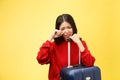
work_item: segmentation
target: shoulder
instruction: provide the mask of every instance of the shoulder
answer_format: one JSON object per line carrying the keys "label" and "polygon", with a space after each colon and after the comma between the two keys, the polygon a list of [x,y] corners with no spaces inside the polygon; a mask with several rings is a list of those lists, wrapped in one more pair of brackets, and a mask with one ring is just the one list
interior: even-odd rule
{"label": "shoulder", "polygon": [[48,40],[47,40],[43,43],[42,47],[51,47],[55,45],[55,42],[52,42]]}
{"label": "shoulder", "polygon": [[87,48],[88,48],[85,40],[81,39],[81,41],[84,47]]}
{"label": "shoulder", "polygon": [[82,43],[85,44],[86,44],[86,41],[85,40],[81,40]]}

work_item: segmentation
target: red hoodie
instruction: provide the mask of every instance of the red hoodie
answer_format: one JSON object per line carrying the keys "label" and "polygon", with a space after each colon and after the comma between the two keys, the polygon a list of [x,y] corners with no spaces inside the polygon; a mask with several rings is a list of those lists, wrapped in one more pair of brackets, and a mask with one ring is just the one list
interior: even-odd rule
{"label": "red hoodie", "polygon": [[[63,41],[62,43],[58,45],[54,42],[46,41],[45,44],[44,42],[42,46],[41,46],[37,56],[37,61],[41,64],[50,64],[49,73],[49,80],[60,80],[60,71],[62,68],[67,66],[68,64],[68,43],[67,41]],[[81,51],[81,60],[83,65],[88,66],[93,66],[94,64],[95,58],[93,57],[88,49],[86,44],[85,41],[82,40],[82,43],[85,49],[82,53]],[[70,60],[71,58],[70,63],[72,65],[74,65],[79,63],[78,58],[79,60],[78,56],[79,50],[77,44],[72,41],[70,43]]]}

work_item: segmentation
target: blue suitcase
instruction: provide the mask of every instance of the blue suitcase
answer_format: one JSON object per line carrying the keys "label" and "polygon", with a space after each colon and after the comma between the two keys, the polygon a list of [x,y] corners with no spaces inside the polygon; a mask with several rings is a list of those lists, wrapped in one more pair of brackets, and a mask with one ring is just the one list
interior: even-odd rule
{"label": "blue suitcase", "polygon": [[80,61],[80,50],[79,53],[79,65],[76,65],[71,67],[70,64],[70,38],[68,41],[68,67],[61,68],[63,69],[60,71],[60,80],[101,80],[101,75],[100,68],[96,66],[88,67],[83,66]]}
{"label": "blue suitcase", "polygon": [[101,80],[100,68],[96,66],[90,67],[84,67],[76,66],[78,67],[74,66],[69,68],[66,67],[61,70],[60,74],[61,78],[60,76],[61,79],[59,80]]}

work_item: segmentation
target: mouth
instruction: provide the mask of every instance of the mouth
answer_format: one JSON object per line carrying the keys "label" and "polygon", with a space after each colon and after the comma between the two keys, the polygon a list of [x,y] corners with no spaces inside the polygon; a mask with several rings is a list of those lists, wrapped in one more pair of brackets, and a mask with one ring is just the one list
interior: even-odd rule
{"label": "mouth", "polygon": [[68,34],[69,35],[64,35],[64,38],[67,39],[71,36]]}

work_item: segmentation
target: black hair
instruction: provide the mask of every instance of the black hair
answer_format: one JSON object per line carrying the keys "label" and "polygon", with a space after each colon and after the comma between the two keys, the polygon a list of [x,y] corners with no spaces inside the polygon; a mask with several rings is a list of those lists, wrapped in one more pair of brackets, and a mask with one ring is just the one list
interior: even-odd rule
{"label": "black hair", "polygon": [[[60,25],[65,21],[69,23],[71,26],[73,30],[73,34],[77,33],[77,30],[76,25],[73,18],[70,14],[61,14],[63,15],[59,15],[56,20],[55,29],[58,29],[59,30]],[[61,43],[64,39],[63,36],[61,36],[57,38],[54,38],[55,43],[57,44]]]}

